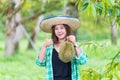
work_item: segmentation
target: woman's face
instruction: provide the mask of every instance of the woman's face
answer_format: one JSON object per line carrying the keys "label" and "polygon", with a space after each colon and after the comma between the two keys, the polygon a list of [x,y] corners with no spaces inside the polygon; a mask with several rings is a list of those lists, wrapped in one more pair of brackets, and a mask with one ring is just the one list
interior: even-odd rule
{"label": "woman's face", "polygon": [[55,28],[55,34],[58,38],[60,40],[65,39],[67,33],[65,28],[64,25],[60,24],[58,25],[56,25]]}

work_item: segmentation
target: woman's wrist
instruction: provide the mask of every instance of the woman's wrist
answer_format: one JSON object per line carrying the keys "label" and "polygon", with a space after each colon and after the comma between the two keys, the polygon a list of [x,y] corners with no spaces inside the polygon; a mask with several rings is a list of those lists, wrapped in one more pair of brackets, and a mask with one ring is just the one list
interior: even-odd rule
{"label": "woman's wrist", "polygon": [[78,47],[79,46],[77,42],[74,42],[74,47]]}
{"label": "woman's wrist", "polygon": [[42,47],[45,48],[47,47],[45,43],[44,43]]}

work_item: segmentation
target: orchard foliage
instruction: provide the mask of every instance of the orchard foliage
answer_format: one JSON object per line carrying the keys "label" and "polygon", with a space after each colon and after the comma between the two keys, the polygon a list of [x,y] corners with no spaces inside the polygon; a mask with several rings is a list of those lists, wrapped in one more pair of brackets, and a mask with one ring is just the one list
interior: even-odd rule
{"label": "orchard foliage", "polygon": [[120,25],[120,0],[77,0],[76,6],[77,4],[78,6],[79,11],[84,11],[85,10],[88,12],[85,14],[91,15],[95,16],[93,17],[95,18],[97,14],[102,15],[106,16],[104,17],[110,17],[106,19],[112,20],[111,19],[115,18],[116,22]]}
{"label": "orchard foliage", "polygon": [[[119,76],[120,72],[120,51],[110,60],[112,61],[108,62],[104,68],[101,69],[103,70],[97,69],[97,70],[94,68],[90,68],[81,70],[81,78],[80,76],[81,80],[120,80],[120,74]],[[89,42],[91,43],[81,44],[82,47],[83,45],[84,49],[86,46],[87,50],[89,49],[93,50],[97,50],[98,52],[97,48],[102,47],[105,45],[97,44],[94,42],[95,43]],[[89,52],[91,52],[90,50]],[[98,64],[97,66],[99,66]]]}
{"label": "orchard foliage", "polygon": [[104,80],[102,79],[107,80],[115,80],[113,79],[118,80],[120,80],[120,74],[119,76],[120,72],[120,63],[119,62],[115,62],[111,63],[112,62],[108,63],[105,67],[105,68],[102,73],[101,73],[97,71],[92,68],[87,68],[89,69],[83,70],[81,71],[82,75],[81,73],[81,80]]}
{"label": "orchard foliage", "polygon": [[[21,0],[21,2],[24,1],[24,4],[19,12],[21,13],[22,20],[21,23],[29,30],[27,31],[32,31],[36,24],[36,22],[39,16],[44,14],[45,16],[45,17],[53,15],[57,15],[60,11],[62,8],[63,10],[64,2],[65,1],[55,0],[48,1],[46,0]],[[5,23],[7,11],[7,10],[11,11],[8,9],[12,6],[13,6],[10,2],[10,0],[0,0],[0,16],[1,20],[0,25],[1,23],[4,27],[5,25]]]}

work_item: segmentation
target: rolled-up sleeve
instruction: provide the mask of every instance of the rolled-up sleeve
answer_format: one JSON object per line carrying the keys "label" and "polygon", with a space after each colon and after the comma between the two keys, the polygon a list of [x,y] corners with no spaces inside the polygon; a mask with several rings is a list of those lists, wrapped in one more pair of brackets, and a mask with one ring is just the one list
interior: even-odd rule
{"label": "rolled-up sleeve", "polygon": [[42,60],[44,61],[40,61],[39,57],[38,59],[38,55],[41,53],[39,53],[41,49],[41,47],[38,52],[38,54],[36,59],[36,63],[39,67],[40,66],[44,67],[46,64],[46,59]]}
{"label": "rolled-up sleeve", "polygon": [[[46,66],[46,62],[49,60],[46,58],[50,56],[51,47],[47,47],[46,50],[45,59],[43,61],[39,61],[41,60],[38,58],[38,54],[36,59],[36,63],[38,66],[42,66],[42,67]],[[41,48],[39,51],[40,52]],[[40,54],[41,53],[39,53],[39,54]]]}
{"label": "rolled-up sleeve", "polygon": [[43,68],[46,64],[46,59],[45,59],[42,61],[39,60],[39,58],[36,58],[36,64],[39,66],[43,66]]}
{"label": "rolled-up sleeve", "polygon": [[85,64],[88,60],[88,58],[84,50],[81,48],[82,51],[80,56],[76,56],[75,59],[76,57],[76,63],[81,65]]}

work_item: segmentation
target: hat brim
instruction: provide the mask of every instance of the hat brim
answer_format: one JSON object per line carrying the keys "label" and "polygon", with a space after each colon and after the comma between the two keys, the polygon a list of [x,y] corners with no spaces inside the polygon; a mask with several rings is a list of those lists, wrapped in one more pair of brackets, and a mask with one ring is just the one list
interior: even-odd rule
{"label": "hat brim", "polygon": [[76,31],[80,26],[80,21],[78,19],[69,17],[52,17],[54,18],[45,19],[41,22],[40,26],[41,30],[43,30],[45,32],[51,33],[51,29],[53,25],[63,24],[67,24],[70,28],[72,33],[73,32]]}

